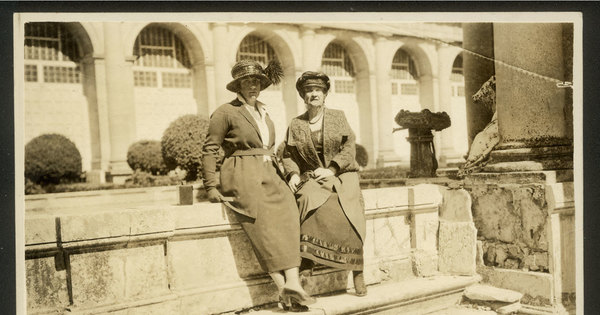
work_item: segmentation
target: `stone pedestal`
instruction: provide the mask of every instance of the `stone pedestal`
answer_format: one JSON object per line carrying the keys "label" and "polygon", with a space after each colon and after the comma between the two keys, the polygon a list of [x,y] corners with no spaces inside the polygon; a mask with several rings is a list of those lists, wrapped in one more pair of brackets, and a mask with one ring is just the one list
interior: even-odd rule
{"label": "stone pedestal", "polygon": [[409,129],[409,137],[405,138],[411,143],[410,177],[435,177],[438,165],[437,162],[433,135],[430,130],[440,131],[450,126],[450,118],[445,112],[439,113],[432,113],[426,109],[420,112],[411,112],[402,110],[396,115],[395,119],[396,123],[403,127],[394,130]]}

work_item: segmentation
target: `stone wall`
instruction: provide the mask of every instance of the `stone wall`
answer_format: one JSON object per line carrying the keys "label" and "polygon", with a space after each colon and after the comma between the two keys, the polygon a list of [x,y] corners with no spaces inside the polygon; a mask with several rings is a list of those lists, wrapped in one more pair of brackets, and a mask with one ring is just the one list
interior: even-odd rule
{"label": "stone wall", "polygon": [[[27,211],[25,223],[27,307],[31,314],[60,312],[124,314],[130,312],[165,314],[204,314],[225,312],[275,302],[277,297],[276,289],[270,278],[260,268],[249,243],[240,227],[220,204],[200,203],[190,206],[158,205],[123,208],[109,207],[93,210],[80,209],[79,213],[69,210]],[[412,187],[401,187],[364,190],[367,221],[367,235],[365,245],[365,281],[369,284],[410,279],[439,273],[438,262],[447,259],[438,255],[438,210],[451,207],[443,204],[444,188],[433,185],[419,185]],[[317,267],[313,276],[306,279],[304,285],[311,294],[331,292],[351,287],[352,281],[347,272]]]}
{"label": "stone wall", "polygon": [[481,244],[482,265],[477,268],[485,281],[497,286],[522,292],[534,304],[544,304],[553,305],[560,302],[562,293],[575,293],[574,281],[575,277],[574,207],[572,171],[546,171],[542,172],[517,172],[500,174],[484,173],[470,175],[465,180],[465,188],[472,197],[473,220],[478,232],[477,236]]}

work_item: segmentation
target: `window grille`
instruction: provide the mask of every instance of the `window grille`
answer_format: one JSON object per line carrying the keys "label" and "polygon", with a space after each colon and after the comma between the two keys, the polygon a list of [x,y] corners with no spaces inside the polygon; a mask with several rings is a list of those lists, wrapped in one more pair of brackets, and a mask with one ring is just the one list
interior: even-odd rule
{"label": "window grille", "polygon": [[172,31],[160,26],[150,26],[143,29],[136,39],[134,47],[134,54],[137,58],[134,62],[134,86],[139,87],[187,88],[192,88],[192,82],[191,61],[184,43]]}
{"label": "window grille", "polygon": [[135,86],[144,87],[156,87],[158,86],[157,81],[157,73],[152,71],[134,71],[134,84]]}
{"label": "window grille", "polygon": [[43,66],[43,72],[44,82],[51,83],[80,83],[80,72],[79,67],[52,66]]}
{"label": "window grille", "polygon": [[180,73],[162,72],[162,83],[163,87],[168,88],[192,88],[191,79],[191,75],[188,73]]}
{"label": "window grille", "polygon": [[60,23],[25,23],[25,59],[34,60],[69,61],[80,62],[81,55],[76,41],[70,32],[66,29],[64,25]]}
{"label": "window grille", "polygon": [[408,84],[404,83],[406,84],[401,84],[401,94],[404,95],[417,95],[418,93],[418,85],[416,84]]}
{"label": "window grille", "polygon": [[[260,37],[253,35],[247,35],[242,41],[239,46],[236,56],[236,61],[247,59],[254,60],[261,64],[262,68],[266,67],[269,61],[277,59],[277,55],[271,45]],[[270,85],[267,90],[280,90],[280,85]]]}
{"label": "window grille", "polygon": [[398,95],[398,83],[394,82],[390,83],[392,84],[392,95]]}
{"label": "window grille", "polygon": [[28,82],[36,82],[38,81],[37,66],[38,65],[32,65],[26,64],[25,67],[25,81]]}
{"label": "window grille", "polygon": [[173,68],[187,69],[191,68],[191,62],[186,49],[183,43],[174,33],[167,29],[159,26],[151,26],[145,28],[137,38],[134,47],[134,54],[138,57],[134,63],[135,66],[150,67]]}
{"label": "window grille", "polygon": [[335,43],[330,43],[325,50],[322,60],[322,66],[323,70],[328,76],[349,77],[354,77],[355,75],[353,64],[345,48],[339,44]]}
{"label": "window grille", "polygon": [[[73,36],[62,23],[49,23],[34,22],[25,24],[24,54],[25,60],[36,61],[35,64],[29,64],[25,65],[25,82],[39,82],[39,77],[43,78],[43,82],[48,83],[68,83],[75,84],[81,82],[81,69],[78,64],[81,60],[81,53],[77,42]],[[40,65],[40,70],[38,75],[38,65]]]}
{"label": "window grille", "polygon": [[355,75],[353,64],[349,55],[344,47],[337,43],[330,43],[325,50],[322,59],[322,70],[330,77],[332,85],[332,91],[335,93],[339,93],[350,94],[355,93],[355,83],[354,79]]}
{"label": "window grille", "polygon": [[418,77],[417,72],[414,61],[408,53],[401,49],[396,52],[392,62],[392,66],[391,75],[392,79],[409,80],[414,80]]}

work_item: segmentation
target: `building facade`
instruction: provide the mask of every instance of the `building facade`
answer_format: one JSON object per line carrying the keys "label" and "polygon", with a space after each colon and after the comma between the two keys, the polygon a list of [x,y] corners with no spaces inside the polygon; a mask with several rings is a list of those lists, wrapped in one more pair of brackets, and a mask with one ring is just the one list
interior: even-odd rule
{"label": "building facade", "polygon": [[468,143],[461,49],[462,29],[459,24],[412,23],[380,24],[358,23],[245,23],[204,22],[180,23],[112,22],[27,22],[24,28],[24,74],[25,142],[44,133],[59,133],[68,137],[76,144],[83,158],[83,167],[90,180],[104,181],[106,176],[117,178],[132,172],[125,161],[128,147],[139,139],[160,140],[163,132],[173,120],[184,114],[198,114],[208,117],[220,105],[236,97],[224,87],[231,79],[230,70],[237,60],[251,58],[265,64],[272,59],[279,59],[285,72],[281,85],[268,87],[258,98],[268,105],[269,113],[276,125],[277,143],[281,142],[290,120],[306,110],[295,89],[295,80],[306,70],[321,70],[332,78],[332,86],[326,101],[328,107],[344,110],[360,144],[369,152],[369,167],[409,163],[410,153],[406,130],[392,133],[396,113],[402,109],[413,111],[428,109],[435,112],[444,111],[451,115],[452,127],[435,134],[435,143],[440,164],[461,160],[468,150]]}

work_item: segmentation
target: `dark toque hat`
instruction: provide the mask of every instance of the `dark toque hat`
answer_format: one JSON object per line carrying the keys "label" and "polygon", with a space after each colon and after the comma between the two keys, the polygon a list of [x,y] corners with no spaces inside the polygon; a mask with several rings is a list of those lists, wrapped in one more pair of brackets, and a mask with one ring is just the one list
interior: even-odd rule
{"label": "dark toque hat", "polygon": [[260,79],[260,87],[262,91],[272,84],[278,84],[283,76],[283,71],[280,64],[277,60],[271,60],[264,70],[260,64],[256,61],[247,59],[238,61],[233,67],[231,73],[233,80],[225,86],[228,90],[236,93],[240,91],[240,83],[241,79],[252,76]]}
{"label": "dark toque hat", "polygon": [[296,89],[302,97],[304,93],[303,88],[309,86],[317,86],[323,88],[327,92],[330,88],[330,79],[324,72],[305,71],[296,82]]}

